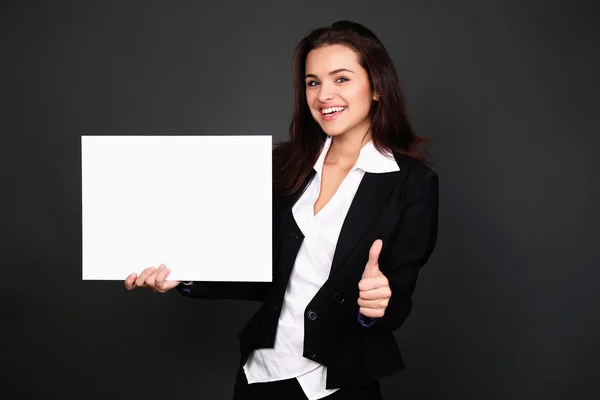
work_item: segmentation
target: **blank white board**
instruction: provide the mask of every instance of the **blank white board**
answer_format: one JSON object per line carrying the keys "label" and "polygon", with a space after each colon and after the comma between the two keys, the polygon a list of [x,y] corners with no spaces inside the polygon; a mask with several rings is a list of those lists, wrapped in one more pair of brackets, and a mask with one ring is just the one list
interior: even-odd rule
{"label": "blank white board", "polygon": [[171,269],[168,280],[196,281],[272,281],[272,136],[115,136],[83,135],[81,139],[82,183],[82,276],[84,280],[124,280],[133,272],[140,274],[145,268],[163,263]]}

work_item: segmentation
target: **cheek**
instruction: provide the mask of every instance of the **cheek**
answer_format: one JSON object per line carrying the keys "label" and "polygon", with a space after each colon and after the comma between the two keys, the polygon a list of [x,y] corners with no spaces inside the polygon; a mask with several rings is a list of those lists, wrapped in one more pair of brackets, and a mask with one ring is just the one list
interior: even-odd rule
{"label": "cheek", "polygon": [[314,91],[307,90],[305,93],[306,102],[308,106],[312,113],[312,107],[314,106],[316,98],[316,95]]}
{"label": "cheek", "polygon": [[316,95],[314,91],[307,91],[306,94],[306,102],[310,113],[313,117],[314,119],[318,119],[319,115],[320,115],[320,111],[314,109],[315,103],[317,99]]}
{"label": "cheek", "polygon": [[363,87],[357,88],[352,95],[353,102],[357,109],[362,113],[368,112],[370,108],[371,104],[371,93],[370,88],[367,86]]}

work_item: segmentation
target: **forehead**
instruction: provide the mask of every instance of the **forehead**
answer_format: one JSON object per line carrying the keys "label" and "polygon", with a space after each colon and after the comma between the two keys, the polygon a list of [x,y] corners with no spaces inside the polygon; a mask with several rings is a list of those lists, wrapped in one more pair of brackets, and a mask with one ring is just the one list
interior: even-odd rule
{"label": "forehead", "polygon": [[359,63],[358,56],[356,52],[348,47],[343,45],[336,44],[334,45],[329,45],[311,50],[307,55],[305,68],[307,74],[324,75],[332,71],[342,68],[346,68],[358,73],[362,68]]}

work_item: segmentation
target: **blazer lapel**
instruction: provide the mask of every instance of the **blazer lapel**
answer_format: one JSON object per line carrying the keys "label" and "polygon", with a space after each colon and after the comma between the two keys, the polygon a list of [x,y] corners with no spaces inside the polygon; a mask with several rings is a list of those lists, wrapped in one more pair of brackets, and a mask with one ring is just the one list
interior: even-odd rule
{"label": "blazer lapel", "polygon": [[301,196],[316,172],[314,169],[313,169],[297,192],[289,196],[282,196],[274,199],[273,230],[273,243],[274,241],[273,251],[275,252],[279,242],[279,238],[281,237],[281,231],[283,227],[283,223],[286,216],[300,196]]}
{"label": "blazer lapel", "polygon": [[336,247],[329,277],[339,270],[357,244],[363,236],[370,225],[380,210],[389,193],[395,185],[401,172],[392,172],[388,173],[365,173],[344,221]]}

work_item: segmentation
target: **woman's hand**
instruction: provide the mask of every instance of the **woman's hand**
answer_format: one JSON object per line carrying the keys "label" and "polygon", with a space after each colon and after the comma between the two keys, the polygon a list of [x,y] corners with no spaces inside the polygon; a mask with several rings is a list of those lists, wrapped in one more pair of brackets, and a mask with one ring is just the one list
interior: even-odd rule
{"label": "woman's hand", "polygon": [[379,267],[378,260],[383,244],[381,239],[374,241],[369,254],[369,259],[359,283],[359,295],[358,304],[360,308],[360,313],[365,316],[372,318],[380,318],[384,316],[389,300],[392,295],[388,280],[384,274],[380,271]]}
{"label": "woman's hand", "polygon": [[145,287],[152,288],[154,292],[164,293],[174,288],[181,283],[178,281],[168,281],[166,278],[170,271],[164,264],[161,264],[158,269],[154,267],[150,267],[144,270],[138,277],[137,274],[133,273],[126,278],[125,282],[125,286],[128,290],[132,290],[137,287]]}

